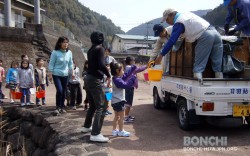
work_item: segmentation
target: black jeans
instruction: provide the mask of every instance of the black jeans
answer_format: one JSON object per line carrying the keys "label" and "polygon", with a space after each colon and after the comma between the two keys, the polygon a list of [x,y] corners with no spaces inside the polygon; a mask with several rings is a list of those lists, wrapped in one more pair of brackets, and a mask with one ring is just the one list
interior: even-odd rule
{"label": "black jeans", "polygon": [[95,77],[91,75],[87,74],[87,75],[85,78],[85,87],[87,94],[89,102],[89,107],[85,120],[84,127],[88,128],[91,127],[92,121],[92,119],[94,115],[95,114],[91,135],[99,135],[101,131],[106,111],[106,106],[104,103],[105,97],[104,92],[102,88],[102,80]]}
{"label": "black jeans", "polygon": [[76,103],[79,104],[83,103],[82,102],[82,92],[81,88],[82,90],[80,83],[78,84],[73,84],[69,83],[70,89],[70,96],[71,94],[70,101],[70,106],[75,106]]}
{"label": "black jeans", "polygon": [[60,76],[52,75],[53,77],[54,84],[56,88],[56,106],[60,108],[65,108],[64,101],[65,101],[66,89],[68,80],[68,76],[62,77]]}

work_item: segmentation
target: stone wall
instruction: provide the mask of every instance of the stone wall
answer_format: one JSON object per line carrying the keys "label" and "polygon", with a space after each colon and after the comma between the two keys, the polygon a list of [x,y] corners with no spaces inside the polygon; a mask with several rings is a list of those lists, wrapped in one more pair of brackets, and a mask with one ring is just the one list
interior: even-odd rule
{"label": "stone wall", "polygon": [[[50,57],[51,52],[54,48],[58,38],[61,34],[56,34],[59,36],[55,36],[56,33],[50,34],[43,32],[43,25],[25,24],[26,29],[20,28],[0,27],[0,59],[3,60],[3,65],[6,70],[10,67],[11,62],[14,60],[21,61],[21,54],[27,54],[30,59],[30,61],[35,67],[36,61],[35,63],[36,58],[40,57],[45,60],[45,66],[46,68]],[[70,43],[69,47],[72,52],[75,59],[80,69],[82,70],[85,60],[84,56],[81,51],[81,46],[79,42],[70,39]]]}
{"label": "stone wall", "polygon": [[10,69],[11,63],[12,61],[16,60],[20,62],[21,60],[21,55],[23,54],[27,54],[30,59],[30,62],[33,64],[35,64],[35,60],[36,56],[35,55],[33,46],[29,43],[25,42],[18,42],[4,41],[0,41],[0,59],[3,60],[3,67],[7,70],[9,67]]}
{"label": "stone wall", "polygon": [[31,43],[32,39],[32,34],[28,33],[28,31],[29,30],[20,28],[6,27],[0,27],[0,42],[2,41],[6,41],[27,43]]}
{"label": "stone wall", "polygon": [[50,156],[55,155],[54,153],[55,147],[59,140],[57,133],[50,127],[50,123],[44,119],[42,114],[37,111],[31,111],[16,107],[3,107],[5,113],[1,119],[6,121],[7,125],[1,130],[4,134],[4,141],[9,142],[11,145],[14,155],[29,155],[40,156],[38,155],[45,156]]}
{"label": "stone wall", "polygon": [[3,129],[1,129],[0,136],[2,136],[0,140],[10,143],[13,151],[14,155],[41,156],[53,156],[58,155],[58,156],[81,155],[94,155],[109,156],[107,146],[108,145],[99,143],[94,143],[89,140],[89,133],[81,133],[79,128],[81,127],[84,121],[83,114],[77,111],[68,112],[64,114],[56,115],[54,112],[54,106],[44,106],[40,107],[34,106],[18,107],[20,106],[6,104],[1,106],[0,110],[3,109],[6,113],[0,117],[0,122],[5,120],[5,125]]}

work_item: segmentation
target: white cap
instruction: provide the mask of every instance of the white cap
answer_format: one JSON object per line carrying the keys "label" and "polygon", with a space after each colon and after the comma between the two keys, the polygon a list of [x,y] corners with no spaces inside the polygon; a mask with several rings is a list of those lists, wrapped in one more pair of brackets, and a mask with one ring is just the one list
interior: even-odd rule
{"label": "white cap", "polygon": [[176,11],[175,9],[169,8],[167,9],[163,12],[163,17],[161,22],[162,24],[165,20],[166,22],[167,17],[168,19],[169,14],[170,14]]}

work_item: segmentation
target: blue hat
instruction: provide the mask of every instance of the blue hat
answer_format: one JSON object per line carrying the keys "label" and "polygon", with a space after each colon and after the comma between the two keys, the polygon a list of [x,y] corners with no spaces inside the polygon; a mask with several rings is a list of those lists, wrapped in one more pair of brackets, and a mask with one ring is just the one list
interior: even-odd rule
{"label": "blue hat", "polygon": [[155,24],[153,27],[154,35],[156,37],[160,35],[160,34],[164,29],[163,25],[159,24]]}
{"label": "blue hat", "polygon": [[223,4],[225,5],[223,6],[228,6],[231,1],[232,0],[224,0]]}

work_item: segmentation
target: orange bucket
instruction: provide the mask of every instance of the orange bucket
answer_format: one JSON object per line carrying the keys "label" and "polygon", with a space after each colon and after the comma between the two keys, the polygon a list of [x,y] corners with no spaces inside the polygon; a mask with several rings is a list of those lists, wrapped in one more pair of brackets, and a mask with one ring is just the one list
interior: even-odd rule
{"label": "orange bucket", "polygon": [[149,81],[160,81],[162,78],[163,71],[159,69],[155,69],[151,67],[154,63],[154,61],[153,61],[149,63],[148,66],[148,77]]}
{"label": "orange bucket", "polygon": [[44,98],[45,96],[45,91],[43,90],[38,91],[36,93],[36,97],[39,98]]}
{"label": "orange bucket", "polygon": [[11,92],[13,100],[14,99],[21,99],[22,95],[22,92],[18,92],[15,91]]}
{"label": "orange bucket", "polygon": [[149,81],[148,77],[148,73],[144,73],[144,79],[145,81]]}
{"label": "orange bucket", "polygon": [[41,86],[37,87],[36,91],[37,89],[36,93],[36,97],[39,99],[40,98],[44,98],[45,96],[45,90],[42,90],[42,88],[40,87]]}

